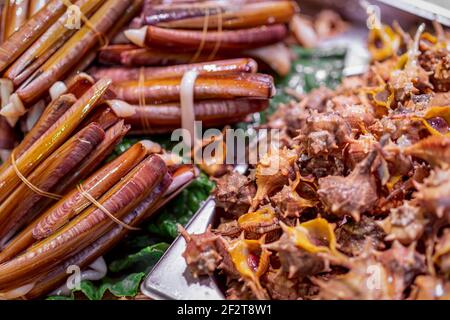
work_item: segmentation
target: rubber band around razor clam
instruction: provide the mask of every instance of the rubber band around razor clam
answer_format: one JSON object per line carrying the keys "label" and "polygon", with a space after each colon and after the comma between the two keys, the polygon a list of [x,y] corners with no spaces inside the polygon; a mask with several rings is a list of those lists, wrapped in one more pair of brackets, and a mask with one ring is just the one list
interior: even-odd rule
{"label": "rubber band around razor clam", "polygon": [[[104,34],[96,29],[96,28],[90,21],[88,17],[79,10],[78,11],[80,14],[80,18],[83,22],[85,26],[92,30],[100,40],[101,47],[105,47],[108,45],[109,41],[108,37]],[[61,0],[65,6],[69,9],[71,6],[75,6],[77,5],[72,3],[68,0]]]}
{"label": "rubber band around razor clam", "polygon": [[100,203],[93,197],[87,192],[86,192],[81,184],[77,184],[77,190],[79,191],[81,195],[89,201],[104,213],[112,220],[124,228],[130,230],[140,230],[140,228],[136,228],[129,225],[120,220],[111,213]]}
{"label": "rubber band around razor clam", "polygon": [[191,60],[190,62],[196,62],[200,56],[202,52],[206,41],[206,37],[208,32],[209,26],[209,10],[206,10],[205,14],[204,19],[202,34],[202,38],[198,48]]}
{"label": "rubber band around razor clam", "polygon": [[214,48],[210,55],[208,57],[208,61],[212,61],[214,59],[218,52],[220,48],[222,39],[223,25],[223,20],[222,11],[219,7],[217,19],[218,19],[218,24],[217,29],[218,33],[218,37]]}
{"label": "rubber band around razor clam", "polygon": [[29,187],[32,191],[39,195],[56,200],[60,200],[63,196],[53,193],[52,193],[42,190],[29,181],[20,171],[17,165],[14,154],[14,150],[13,150],[10,155],[11,163],[16,174],[25,185]]}

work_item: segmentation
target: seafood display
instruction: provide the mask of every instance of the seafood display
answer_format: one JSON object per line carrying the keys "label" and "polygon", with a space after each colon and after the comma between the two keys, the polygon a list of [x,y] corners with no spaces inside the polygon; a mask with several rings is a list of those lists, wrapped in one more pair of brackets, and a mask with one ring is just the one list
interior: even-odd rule
{"label": "seafood display", "polygon": [[[301,1],[282,0],[0,0],[0,299],[137,299],[145,294],[143,280],[177,237],[187,246],[178,256],[196,278],[207,276],[222,284],[227,299],[449,299],[450,193],[450,60],[448,31],[436,22],[428,30],[422,23],[415,33],[402,29],[399,22],[388,27],[372,16],[367,48],[372,60],[366,73],[341,79],[346,52],[332,54],[340,71],[314,69],[321,45],[352,29],[352,23],[333,10],[304,11]],[[216,221],[201,233],[191,233],[184,229],[203,203],[215,201]],[[239,152],[248,153],[255,144],[252,134],[264,132],[268,147],[255,163],[241,163]],[[228,129],[243,133],[245,145],[231,145]],[[244,164],[248,172],[234,170]],[[302,93],[291,88],[303,86]],[[299,59],[309,60],[301,66]],[[181,141],[175,137],[181,131]]]}
{"label": "seafood display", "polygon": [[[362,75],[345,78],[335,90],[322,87],[279,107],[264,126],[281,132],[280,143],[272,148],[247,174],[231,172],[218,179],[213,193],[220,222],[200,234],[191,234],[180,228],[187,244],[183,255],[190,270],[196,278],[219,273],[225,276],[226,298],[232,299],[450,299],[448,258],[450,213],[450,137],[449,62],[448,36],[438,24],[434,35],[420,25],[415,34],[409,34],[397,24],[392,28],[386,25],[369,31],[368,46],[373,59],[368,71]],[[272,169],[270,174],[263,173],[268,169]]]}
{"label": "seafood display", "polygon": [[[49,293],[65,282],[67,276],[66,269],[68,265],[77,264],[80,268],[87,267],[121,239],[141,221],[153,213],[197,176],[193,166],[165,162],[164,151],[160,146],[147,140],[138,142],[117,158],[97,169],[131,127],[125,124],[123,119],[110,116],[111,110],[106,105],[101,109],[110,81],[103,79],[94,84],[78,99],[72,94],[64,94],[52,101],[35,125],[18,146],[13,149],[9,161],[4,162],[1,168],[1,231],[0,274],[4,277],[0,285],[0,298],[5,299],[37,297]],[[91,111],[99,106],[97,113]]]}
{"label": "seafood display", "polygon": [[[272,76],[258,71],[258,62],[243,52],[273,45],[286,47],[283,41],[289,36],[289,22],[298,11],[297,3],[290,1],[230,3],[204,1],[192,10],[181,3],[166,5],[157,1],[129,0],[63,0],[31,1],[23,0],[2,3],[0,55],[0,155],[2,160],[0,174],[0,299],[27,299],[56,295],[73,295],[73,289],[68,286],[70,267],[80,268],[83,281],[100,280],[106,275],[104,255],[116,246],[140,233],[138,226],[181,192],[180,199],[186,196],[185,188],[191,183],[198,186],[202,177],[194,164],[183,164],[182,159],[151,140],[157,134],[170,133],[179,127],[188,128],[193,120],[202,121],[205,127],[216,127],[246,121],[248,115],[265,110],[276,90]],[[210,190],[206,187],[190,206],[195,211]],[[168,50],[185,59],[167,60]],[[140,52],[138,56],[130,55],[130,47]],[[127,63],[123,56],[129,56],[134,63]],[[284,55],[284,64],[290,64],[290,58]],[[183,42],[188,34],[193,41]],[[217,28],[215,34],[208,28]],[[208,171],[208,165],[199,166]],[[171,19],[162,18],[171,14]]]}

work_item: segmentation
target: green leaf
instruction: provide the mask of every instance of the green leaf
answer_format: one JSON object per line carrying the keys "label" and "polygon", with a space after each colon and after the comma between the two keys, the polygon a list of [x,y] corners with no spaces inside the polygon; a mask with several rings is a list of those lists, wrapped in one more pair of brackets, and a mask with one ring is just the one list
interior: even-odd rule
{"label": "green leaf", "polygon": [[286,76],[282,78],[279,77],[275,79],[277,86],[277,94],[272,98],[269,109],[260,116],[263,118],[262,122],[266,121],[267,116],[274,112],[279,104],[288,102],[293,99],[286,93],[285,88],[290,88],[300,94],[309,92],[313,89],[321,86],[325,86],[330,88],[334,88],[341,82],[343,69],[345,65],[346,49],[342,48],[312,49],[303,48],[298,46],[292,46],[291,48],[296,57],[292,65],[290,73]]}
{"label": "green leaf", "polygon": [[[117,248],[121,249],[122,248],[126,248],[127,253],[131,252],[135,252],[148,246],[154,245],[155,243],[155,239],[153,238],[144,230],[144,233],[135,234],[131,234],[126,238],[121,243]],[[114,259],[117,257],[113,257]]]}
{"label": "green leaf", "polygon": [[73,300],[75,299],[73,293],[69,296],[50,296],[45,299],[47,300]]}
{"label": "green leaf", "polygon": [[109,287],[109,291],[114,295],[118,297],[131,297],[135,296],[138,292],[140,283],[145,276],[145,273],[141,272],[142,273],[134,273],[129,275],[120,281],[117,282],[110,286]]}
{"label": "green leaf", "polygon": [[[106,278],[102,279],[98,285],[92,281],[86,280],[81,282],[80,286],[80,290],[73,290],[72,297],[74,292],[80,291],[90,300],[101,300],[107,291],[117,297],[134,297],[138,292],[140,283],[145,275],[142,271],[141,273],[132,273],[127,276],[120,279],[116,279]],[[54,300],[63,300],[68,297],[50,297]]]}
{"label": "green leaf", "polygon": [[109,265],[109,270],[112,272],[120,272],[140,264],[146,269],[151,268],[159,259],[163,255],[165,251],[170,245],[166,243],[159,243],[144,248],[137,252],[138,253],[130,254],[122,259],[112,261]]}
{"label": "green leaf", "polygon": [[173,239],[178,235],[177,224],[185,225],[202,204],[204,200],[206,200],[214,187],[214,183],[208,178],[206,174],[201,173],[199,177],[195,180],[162,210],[155,219],[150,222],[146,229],[153,234],[164,238]]}
{"label": "green leaf", "polygon": [[86,280],[81,282],[80,287],[80,291],[90,300],[101,300],[104,294],[107,289],[109,284],[107,283],[102,283],[98,288],[92,281]]}

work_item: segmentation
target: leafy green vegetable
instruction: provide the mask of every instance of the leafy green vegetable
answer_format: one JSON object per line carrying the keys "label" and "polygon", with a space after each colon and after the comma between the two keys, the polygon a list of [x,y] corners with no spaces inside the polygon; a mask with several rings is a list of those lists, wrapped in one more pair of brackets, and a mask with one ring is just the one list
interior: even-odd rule
{"label": "leafy green vegetable", "polygon": [[126,257],[122,259],[112,261],[109,265],[109,270],[112,272],[120,272],[140,264],[144,268],[149,268],[149,266],[153,266],[161,257],[169,246],[169,244],[163,242],[145,247],[138,252],[133,254],[130,254]]}
{"label": "leafy green vegetable", "polygon": [[195,180],[158,214],[155,220],[151,221],[147,228],[148,231],[161,237],[173,239],[178,235],[177,224],[185,225],[193,215],[200,207],[202,203],[209,195],[215,184],[208,178],[206,174],[201,173],[199,177]]}
{"label": "leafy green vegetable", "polygon": [[108,289],[112,295],[119,297],[130,297],[135,296],[138,292],[140,283],[146,274],[142,272],[140,273],[134,273],[130,274],[122,279],[116,280],[108,278],[103,278],[101,286],[96,286],[93,282],[89,281],[83,281],[81,284],[81,291],[91,300],[101,300]]}
{"label": "leafy green vegetable", "polygon": [[140,283],[146,274],[143,272],[139,273],[132,273],[125,277],[118,279],[105,278],[101,280],[99,285],[96,285],[94,282],[86,280],[81,282],[79,290],[73,290],[72,294],[68,297],[60,296],[51,296],[46,299],[48,300],[71,300],[75,299],[75,293],[80,292],[84,294],[89,300],[101,300],[104,296],[107,291],[108,291],[113,295],[117,297],[132,297],[136,295],[139,291],[139,287]]}
{"label": "leafy green vegetable", "polygon": [[276,77],[275,81],[277,85],[277,93],[271,100],[270,106],[268,110],[262,113],[262,122],[265,122],[265,117],[274,112],[280,103],[286,103],[293,99],[287,94],[285,89],[290,88],[300,94],[309,92],[313,89],[321,86],[325,86],[330,88],[334,88],[341,82],[342,74],[345,64],[346,48],[310,49],[304,48],[297,46],[292,46],[291,48],[296,57],[292,65],[290,73],[284,77]]}
{"label": "leafy green vegetable", "polygon": [[318,49],[307,49],[295,46],[292,49],[298,58],[294,61],[291,73],[286,77],[277,81],[278,86],[285,87],[290,87],[300,93],[304,92],[308,92],[315,88],[322,86],[333,88],[340,84],[345,61],[346,49],[344,48]]}
{"label": "leafy green vegetable", "polygon": [[47,300],[74,300],[75,298],[73,292],[72,292],[70,296],[61,296],[63,295],[49,296],[45,299]]}

